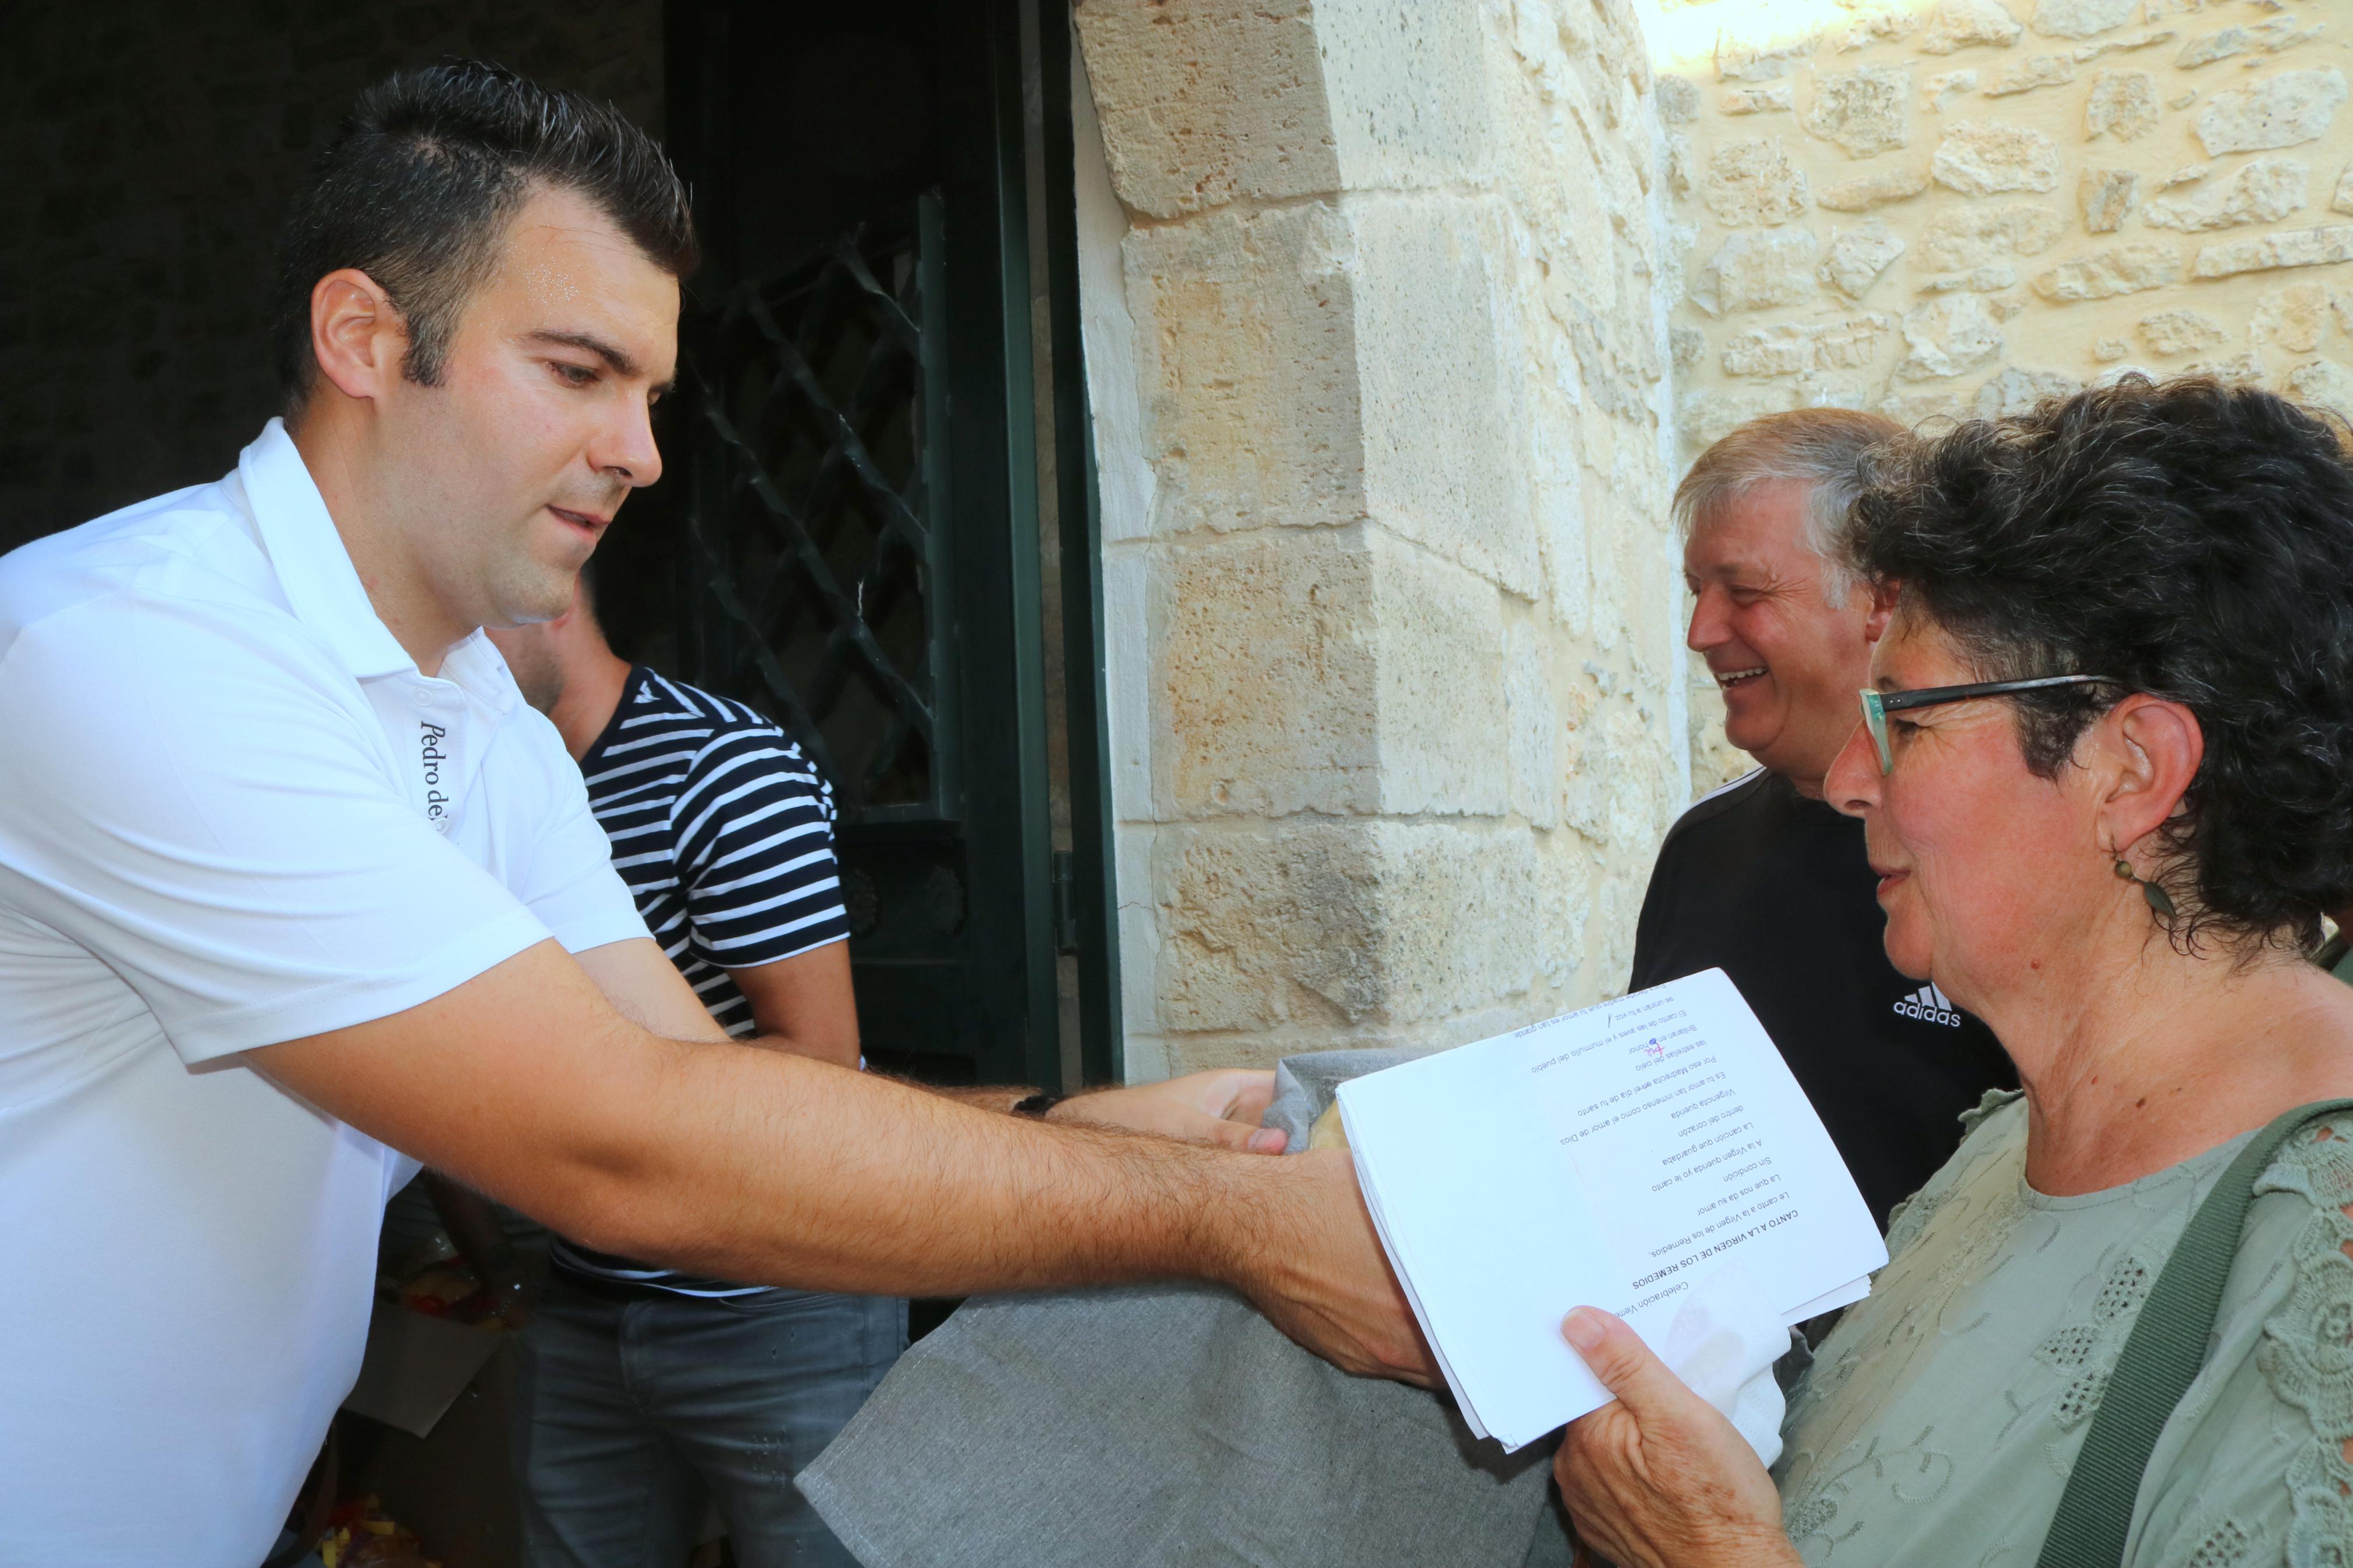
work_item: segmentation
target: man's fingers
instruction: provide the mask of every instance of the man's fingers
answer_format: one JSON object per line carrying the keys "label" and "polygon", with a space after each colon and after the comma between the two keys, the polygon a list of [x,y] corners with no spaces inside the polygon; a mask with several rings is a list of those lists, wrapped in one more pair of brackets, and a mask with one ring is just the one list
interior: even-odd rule
{"label": "man's fingers", "polygon": [[1271,1070],[1236,1069],[1232,1075],[1232,1098],[1222,1113],[1227,1119],[1256,1126],[1271,1105],[1275,1090],[1275,1074]]}
{"label": "man's fingers", "polygon": [[1630,1327],[1612,1314],[1596,1308],[1579,1307],[1564,1320],[1563,1334],[1596,1376],[1625,1406],[1640,1415],[1667,1401],[1696,1398]]}

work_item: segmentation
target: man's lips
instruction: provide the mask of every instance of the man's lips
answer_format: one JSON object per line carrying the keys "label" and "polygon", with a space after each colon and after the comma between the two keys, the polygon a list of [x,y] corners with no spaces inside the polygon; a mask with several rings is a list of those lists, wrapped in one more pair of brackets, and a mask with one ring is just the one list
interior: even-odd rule
{"label": "man's lips", "polygon": [[599,535],[611,520],[607,516],[554,506],[551,502],[546,509],[561,521],[594,535]]}
{"label": "man's lips", "polygon": [[1729,671],[1711,671],[1720,689],[1728,689],[1766,675],[1769,672],[1766,667],[1759,666],[1749,668]]}

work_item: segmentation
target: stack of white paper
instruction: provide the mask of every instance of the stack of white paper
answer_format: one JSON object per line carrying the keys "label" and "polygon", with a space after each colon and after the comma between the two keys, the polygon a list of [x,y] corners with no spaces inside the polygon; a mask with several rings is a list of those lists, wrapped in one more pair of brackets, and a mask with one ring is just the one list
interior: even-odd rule
{"label": "stack of white paper", "polygon": [[1656,1348],[1692,1283],[1735,1254],[1789,1324],[1861,1298],[1887,1256],[1877,1227],[1820,1122],[1768,1037],[1722,970],[1712,971],[1345,1083],[1337,1096],[1363,1192],[1392,1265],[1472,1430],[1516,1450],[1610,1398],[1559,1334],[1562,1318],[1579,1304],[1614,1310]]}

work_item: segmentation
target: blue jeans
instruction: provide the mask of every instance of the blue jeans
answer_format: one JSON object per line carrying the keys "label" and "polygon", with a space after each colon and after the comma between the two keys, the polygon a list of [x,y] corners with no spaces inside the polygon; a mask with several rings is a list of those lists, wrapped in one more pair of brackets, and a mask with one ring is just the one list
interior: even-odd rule
{"label": "blue jeans", "polygon": [[603,1289],[554,1270],[532,1326],[520,1336],[513,1458],[522,1505],[522,1537],[527,1568],[682,1568],[710,1500],[716,1501],[744,1568],[856,1564],[794,1486],[792,1477],[817,1457],[864,1402],[906,1344],[904,1301],[777,1289],[739,1298],[692,1298],[649,1289]]}

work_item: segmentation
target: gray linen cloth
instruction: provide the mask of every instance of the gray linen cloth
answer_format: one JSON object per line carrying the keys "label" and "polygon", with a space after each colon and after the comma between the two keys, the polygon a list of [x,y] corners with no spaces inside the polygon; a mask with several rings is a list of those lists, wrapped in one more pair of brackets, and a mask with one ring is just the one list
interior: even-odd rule
{"label": "gray linen cloth", "polygon": [[[1570,1561],[1566,1533],[1547,1499],[1549,1444],[1504,1457],[1496,1444],[1473,1439],[1446,1398],[1388,1382],[1350,1377],[1293,1344],[1235,1294],[1206,1286],[1165,1286],[975,1300],[905,1354],[857,1417],[797,1482],[835,1533],[868,1568],[1363,1568],[1428,1564],[1456,1568],[1535,1568]],[[1285,1058],[1265,1125],[1284,1128],[1297,1151],[1340,1082],[1423,1053],[1352,1049]]]}

